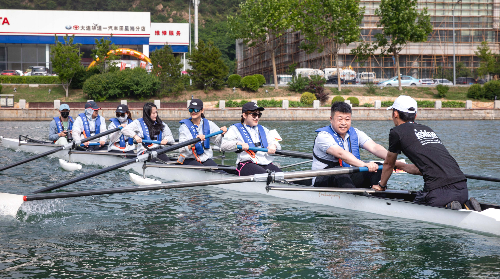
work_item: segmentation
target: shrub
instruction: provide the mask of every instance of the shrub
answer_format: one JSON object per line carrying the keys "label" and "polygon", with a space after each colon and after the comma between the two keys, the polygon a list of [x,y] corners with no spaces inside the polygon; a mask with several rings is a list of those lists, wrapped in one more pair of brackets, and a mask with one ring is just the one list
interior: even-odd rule
{"label": "shrub", "polygon": [[300,74],[298,77],[292,77],[292,79],[288,84],[289,88],[287,88],[291,91],[300,93],[304,92],[306,87],[309,83],[309,79],[301,76]]}
{"label": "shrub", "polygon": [[479,99],[484,98],[484,91],[483,87],[479,84],[475,84],[471,86],[470,86],[467,93],[467,97],[470,98],[475,99]]}
{"label": "shrub", "polygon": [[349,100],[353,107],[358,107],[360,102],[359,103],[359,99],[355,97],[348,97],[347,100]]}
{"label": "shrub", "polygon": [[366,107],[374,107],[374,104],[370,103],[365,103],[361,106]]}
{"label": "shrub", "polygon": [[103,101],[107,99],[118,98],[123,98],[130,97],[140,99],[145,99],[154,96],[160,87],[160,80],[154,75],[150,75],[143,69],[139,67],[132,69],[127,69],[122,71],[110,72],[92,76],[86,80],[83,86],[83,91],[89,99],[92,99],[98,101]]}
{"label": "shrub", "polygon": [[329,93],[324,91],[324,84],[326,83],[326,79],[318,75],[317,75],[310,76],[311,80],[310,80],[308,85],[306,88],[307,91],[314,93],[316,97],[321,103],[325,103],[328,99],[328,97]]}
{"label": "shrub", "polygon": [[235,101],[229,100],[225,102],[225,106],[228,107],[242,107],[245,103],[249,102],[247,100]]}
{"label": "shrub", "polygon": [[256,77],[252,76],[247,76],[242,78],[241,83],[242,88],[248,90],[256,92],[260,86],[259,87],[259,82]]}
{"label": "shrub", "polygon": [[0,83],[0,94],[2,91],[3,87]]}
{"label": "shrub", "polygon": [[301,102],[293,101],[289,101],[289,107],[310,107],[313,105],[311,104],[305,104]]}
{"label": "shrub", "polygon": [[98,67],[93,67],[87,70],[83,67],[81,67],[75,74],[70,85],[70,88],[75,89],[82,89],[85,81],[92,76],[100,73],[100,71]]}
{"label": "shrub", "polygon": [[300,102],[306,105],[312,105],[314,100],[316,100],[316,96],[313,94],[309,92],[306,92],[301,95]]}
{"label": "shrub", "polygon": [[431,101],[417,101],[417,107],[420,108],[433,108],[435,106],[435,102]]}
{"label": "shrub", "polygon": [[443,102],[442,103],[442,107],[445,108],[465,108],[465,102],[453,101],[445,101]]}
{"label": "shrub", "polygon": [[495,99],[495,96],[500,96],[500,80],[492,80],[484,84],[483,88],[484,96],[485,99],[491,100]]}
{"label": "shrub", "polygon": [[436,86],[436,88],[438,92],[438,96],[441,98],[445,98],[447,94],[447,93],[449,90],[449,86],[444,85],[440,84]]}
{"label": "shrub", "polygon": [[0,83],[7,84],[60,84],[60,81],[58,76],[0,76]]}
{"label": "shrub", "polygon": [[344,102],[345,100],[342,96],[338,95],[339,96],[335,96],[332,100],[332,104],[336,102]]}
{"label": "shrub", "polygon": [[242,86],[241,85],[241,76],[237,74],[233,74],[229,76],[228,81],[227,83],[229,88],[238,87]]}
{"label": "shrub", "polygon": [[258,80],[259,84],[259,87],[262,87],[265,83],[266,85],[266,80],[264,76],[260,74],[254,74],[256,75],[252,75]]}
{"label": "shrub", "polygon": [[381,101],[381,107],[388,107],[392,106],[394,102],[392,101]]}
{"label": "shrub", "polygon": [[257,105],[263,107],[282,107],[282,101],[280,100],[276,100],[272,99],[270,100],[259,100],[257,101]]}
{"label": "shrub", "polygon": [[376,85],[372,83],[367,83],[366,82],[365,87],[367,94],[371,95],[375,95],[376,93]]}

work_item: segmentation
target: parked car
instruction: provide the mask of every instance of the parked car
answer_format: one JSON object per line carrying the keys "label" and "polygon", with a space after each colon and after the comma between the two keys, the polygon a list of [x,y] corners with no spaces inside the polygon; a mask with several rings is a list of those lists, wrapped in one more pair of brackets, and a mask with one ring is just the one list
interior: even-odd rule
{"label": "parked car", "polygon": [[478,84],[483,84],[487,82],[487,81],[483,79],[480,79],[478,80],[477,81]]}
{"label": "parked car", "polygon": [[17,74],[17,75],[22,76],[25,74],[20,70],[15,70]]}
{"label": "parked car", "polygon": [[16,71],[14,70],[3,70],[1,73],[1,75],[12,75],[10,76],[14,75],[18,75]]}
{"label": "parked car", "polygon": [[45,67],[41,66],[33,66],[31,72],[31,76],[45,76],[47,75],[47,71]]}
{"label": "parked car", "polygon": [[470,77],[458,77],[456,80],[456,84],[476,84],[477,82],[474,78]]}
{"label": "parked car", "polygon": [[446,79],[434,79],[435,84],[448,85],[453,85],[453,82],[450,81]]}
{"label": "parked car", "polygon": [[422,79],[418,81],[422,82],[421,83],[421,85],[436,85],[435,81],[432,79]]}
{"label": "parked car", "polygon": [[[327,81],[326,83],[329,84],[338,84],[338,76],[334,75],[336,76],[330,76],[330,77]],[[346,83],[345,80],[341,78],[341,80],[340,78],[341,84],[345,84]]]}
{"label": "parked car", "polygon": [[[417,86],[421,85],[420,81],[410,76],[406,76],[402,75],[401,78],[401,85],[404,86]],[[377,85],[381,86],[398,86],[398,77],[394,77],[390,79],[382,82]]]}

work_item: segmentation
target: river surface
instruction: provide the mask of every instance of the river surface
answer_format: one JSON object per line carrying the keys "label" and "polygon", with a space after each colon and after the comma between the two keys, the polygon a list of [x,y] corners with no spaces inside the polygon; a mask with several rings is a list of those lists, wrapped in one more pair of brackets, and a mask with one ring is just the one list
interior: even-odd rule
{"label": "river surface", "polygon": [[[250,278],[500,278],[500,237],[415,221],[269,198],[264,195],[251,195],[208,187],[190,188],[28,202],[24,203],[16,216],[0,216],[0,278]],[[466,174],[500,177],[500,121],[425,121],[440,137]],[[87,165],[80,171],[69,173],[61,170],[56,158],[43,158],[5,171],[0,174],[0,192],[22,194],[69,179],[99,168]],[[329,122],[263,122],[263,126],[278,130],[283,139],[283,149],[310,152],[315,136],[314,130]],[[115,171],[65,187],[64,191],[70,191],[127,186],[131,185],[126,171]],[[47,140],[49,122],[0,122],[0,136],[17,138],[19,134]],[[482,202],[500,204],[500,183],[469,180],[470,195]],[[364,131],[377,142],[387,147],[389,129],[394,125],[388,121],[354,121],[352,125]],[[389,188],[419,190],[423,185],[422,178],[406,174],[392,176]],[[0,147],[0,166],[27,158],[28,154]],[[282,166],[305,160],[280,157],[275,161]],[[169,125],[177,138],[178,123],[170,122]],[[226,165],[234,158],[234,154],[227,154]],[[310,163],[293,169],[310,169]],[[363,153],[363,159],[374,159],[369,154]],[[228,121],[218,125],[230,125]]]}

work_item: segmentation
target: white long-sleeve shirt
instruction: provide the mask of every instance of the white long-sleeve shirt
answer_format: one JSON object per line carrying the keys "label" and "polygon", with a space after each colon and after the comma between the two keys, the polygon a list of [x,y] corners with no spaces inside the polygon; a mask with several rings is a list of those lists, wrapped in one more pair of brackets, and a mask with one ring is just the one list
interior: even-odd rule
{"label": "white long-sleeve shirt", "polygon": [[[228,130],[222,140],[221,146],[221,150],[224,151],[233,152],[238,150],[237,145],[238,142],[243,143],[245,142],[241,134],[236,126],[232,125]],[[262,165],[268,165],[273,161],[273,157],[266,152],[259,151],[255,153],[255,158],[252,158],[247,152],[243,151],[244,152],[238,153],[238,157],[236,163],[237,164],[240,162],[251,161],[257,164]],[[256,143],[260,142],[259,132],[257,126],[251,127],[245,124],[243,124],[246,129],[251,137],[253,142]],[[269,136],[269,130],[265,127],[262,128],[265,130],[268,146],[274,144],[277,150],[281,149],[279,142],[274,138]]]}
{"label": "white long-sleeve shirt", "polygon": [[[214,136],[209,139],[211,144],[209,149],[204,149],[204,153],[199,155],[198,156],[201,162],[205,162],[207,160],[212,158],[213,154],[212,145],[214,144],[220,146],[222,138],[222,134]],[[179,128],[179,142],[183,142],[188,140],[193,139],[193,137],[189,129],[185,124],[181,124]],[[185,159],[195,159],[192,150],[187,147],[182,147],[184,148],[179,149],[181,155],[185,157]],[[210,133],[218,132],[220,129],[213,121],[208,120],[210,128]],[[203,119],[198,126],[197,130],[199,135],[203,135]]]}
{"label": "white long-sleeve shirt", "polygon": [[[75,121],[73,125],[72,132],[73,141],[80,141],[84,139],[85,138],[83,134],[84,130],[83,122],[80,116],[78,116]],[[90,133],[91,131],[91,137],[95,135],[96,118],[94,118],[88,119],[89,127]],[[103,116],[99,116],[100,120],[100,133],[107,131],[106,126],[105,120]],[[98,139],[93,140],[90,142],[96,142],[103,141],[105,142],[107,140],[107,136],[103,136]]]}
{"label": "white long-sleeve shirt", "polygon": [[[144,139],[143,130],[142,132],[142,127],[138,119],[136,119],[131,123],[121,130],[122,134],[128,137],[132,137],[132,138],[136,135],[143,139]],[[157,139],[160,141],[167,138],[167,142],[175,142],[174,138],[171,131],[168,126],[165,122],[163,122],[164,128],[162,132],[162,139]],[[137,144],[137,152],[141,152],[145,149],[143,145],[141,144]],[[149,148],[154,148],[160,145],[154,144]]]}
{"label": "white long-sleeve shirt", "polygon": [[[113,133],[109,135],[109,140],[108,151],[112,150],[116,150],[126,152],[137,149],[135,144],[130,145],[128,142],[129,137],[127,136],[124,137],[126,145],[125,148],[121,149],[120,146],[120,138],[122,134],[121,130]],[[115,124],[112,122],[111,122],[108,127],[108,131],[109,130],[116,128]]]}

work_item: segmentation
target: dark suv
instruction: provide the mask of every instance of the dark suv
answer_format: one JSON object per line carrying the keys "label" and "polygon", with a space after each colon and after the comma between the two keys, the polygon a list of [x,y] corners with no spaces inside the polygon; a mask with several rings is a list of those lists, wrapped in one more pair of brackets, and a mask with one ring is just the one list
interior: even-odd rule
{"label": "dark suv", "polygon": [[458,77],[456,80],[456,84],[476,84],[477,82],[474,78],[470,77]]}

